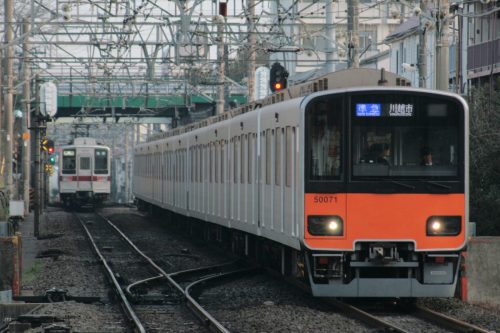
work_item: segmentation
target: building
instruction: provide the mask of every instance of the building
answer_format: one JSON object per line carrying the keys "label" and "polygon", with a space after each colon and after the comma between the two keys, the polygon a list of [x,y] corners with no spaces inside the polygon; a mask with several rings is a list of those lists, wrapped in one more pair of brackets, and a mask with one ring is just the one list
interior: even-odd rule
{"label": "building", "polygon": [[464,74],[460,74],[462,87],[467,84],[474,86],[480,86],[486,84],[490,84],[500,90],[499,82],[500,74],[500,1],[490,0],[482,0],[469,2],[458,8],[457,12],[461,19],[459,29],[461,32],[464,49],[464,54],[466,58]]}
{"label": "building", "polygon": [[352,51],[352,35],[350,31],[357,30],[359,37],[358,51],[361,67],[367,67],[377,69],[384,68],[388,69],[389,61],[389,46],[384,43],[385,37],[398,27],[404,20],[413,14],[413,7],[418,1],[407,1],[403,4],[398,2],[383,2],[371,0],[358,0],[358,24],[349,25],[349,18],[353,16],[347,6],[355,1],[341,0],[332,2],[331,0],[302,0],[298,1],[284,0],[271,11],[277,14],[278,26],[289,39],[282,41],[296,47],[296,52],[276,52],[271,55],[270,63],[277,61],[285,65],[292,76],[296,73],[319,70],[326,66],[326,71],[337,70],[347,68],[349,57]]}

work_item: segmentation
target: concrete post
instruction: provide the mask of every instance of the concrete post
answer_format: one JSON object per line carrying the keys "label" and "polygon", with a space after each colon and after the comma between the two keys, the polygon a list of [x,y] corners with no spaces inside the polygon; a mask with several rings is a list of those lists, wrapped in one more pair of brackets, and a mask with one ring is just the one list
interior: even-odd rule
{"label": "concrete post", "polygon": [[438,25],[436,31],[437,36],[436,37],[436,89],[448,91],[449,87],[449,21],[449,0],[441,0],[438,12]]}
{"label": "concrete post", "polygon": [[256,43],[255,24],[255,0],[247,0],[248,10],[248,38],[249,50],[247,70],[247,102],[251,102],[255,100],[255,69],[256,53],[255,47]]}
{"label": "concrete post", "polygon": [[[0,64],[0,189],[4,190],[6,181],[5,164],[5,148],[6,144],[4,127],[5,121],[4,117],[5,117],[4,107],[3,100],[3,89],[1,89],[3,86],[3,66]],[[0,59],[3,59],[3,51],[4,50],[0,49]]]}
{"label": "concrete post", "polygon": [[24,112],[22,124],[23,146],[23,194],[25,215],[29,215],[29,210],[30,200],[29,196],[31,171],[30,170],[31,152],[31,148],[28,129],[30,124],[30,78],[29,49],[30,51],[29,39],[30,25],[27,19],[25,19],[23,25],[23,32],[25,35],[25,39],[23,45],[23,100]]}
{"label": "concrete post", "polygon": [[326,35],[328,39],[327,46],[325,51],[326,55],[326,72],[332,72],[335,70],[334,65],[335,34],[334,23],[334,14],[333,1],[329,0],[325,0],[325,10],[326,14],[325,17],[326,31]]}
{"label": "concrete post", "polygon": [[128,125],[125,125],[125,142],[124,153],[125,173],[125,180],[124,178],[125,184],[125,193],[124,200],[127,205],[129,202],[129,195],[130,191],[129,187],[129,163],[128,159],[129,151],[128,153],[129,147],[129,137],[130,133]]}
{"label": "concrete post", "polygon": [[223,114],[225,106],[224,99],[225,74],[224,51],[224,20],[223,16],[216,16],[215,21],[217,25],[217,52],[218,74],[218,88],[216,106],[216,114]]}
{"label": "concrete post", "polygon": [[[423,19],[422,14],[419,18],[420,22],[419,27],[420,27],[419,42],[418,67],[419,77],[419,87],[426,88],[427,83],[427,44],[426,29],[422,22]],[[421,13],[426,14],[427,10],[427,0],[420,0]]]}
{"label": "concrete post", "polygon": [[348,68],[359,68],[359,12],[359,0],[348,0]]}
{"label": "concrete post", "polygon": [[39,229],[41,210],[41,203],[42,205],[41,196],[41,171],[41,165],[40,144],[41,134],[40,136],[41,124],[42,122],[40,118],[40,93],[39,88],[40,82],[37,74],[35,81],[35,104],[36,102],[34,118],[35,122],[34,131],[35,167],[35,188],[34,231],[34,236],[38,238],[39,234]]}
{"label": "concrete post", "polygon": [[5,62],[7,80],[6,84],[7,88],[5,103],[6,143],[7,142],[5,151],[6,161],[5,171],[6,175],[6,187],[9,193],[10,199],[17,197],[17,189],[13,185],[13,170],[12,166],[13,160],[13,144],[15,139],[13,134],[14,130],[13,105],[13,97],[14,93],[13,82],[13,63],[14,51],[12,43],[13,39],[13,5],[12,0],[5,0],[5,41],[7,45],[7,52]]}

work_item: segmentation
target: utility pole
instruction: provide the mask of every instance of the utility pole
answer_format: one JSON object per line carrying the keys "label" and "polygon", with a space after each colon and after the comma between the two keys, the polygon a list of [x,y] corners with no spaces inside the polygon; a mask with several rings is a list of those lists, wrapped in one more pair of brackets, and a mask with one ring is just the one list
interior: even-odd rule
{"label": "utility pole", "polygon": [[327,46],[325,51],[326,55],[326,71],[329,73],[334,71],[334,50],[335,36],[334,21],[334,17],[333,0],[325,0],[325,12],[326,36],[328,41]]}
{"label": "utility pole", "polygon": [[249,51],[247,69],[247,90],[248,88],[247,97],[247,102],[251,102],[255,100],[255,66],[256,56],[255,47],[256,43],[255,24],[255,0],[247,0],[248,11],[247,21],[248,19],[248,37]]}
{"label": "utility pole", "polygon": [[215,17],[215,21],[217,25],[217,51],[218,73],[218,83],[216,107],[216,114],[220,114],[224,113],[225,104],[224,101],[225,74],[224,51],[224,17],[220,15]]}
{"label": "utility pole", "polygon": [[[5,136],[4,125],[5,123],[4,118],[5,114],[3,100],[3,73],[4,73],[2,65],[0,61],[0,185],[1,185],[0,189],[4,189],[6,184],[5,163],[5,145],[6,147]],[[3,59],[3,52],[0,48],[0,59]]]}
{"label": "utility pole", "polygon": [[13,102],[14,89],[13,86],[13,57],[14,55],[12,41],[13,43],[13,0],[5,0],[5,25],[6,31],[5,35],[7,47],[7,53],[5,62],[7,79],[7,92],[5,100],[5,105],[6,139],[7,143],[5,152],[6,160],[6,166],[5,170],[6,174],[6,185],[10,200],[17,196],[17,189],[14,193],[13,178],[13,158],[12,160],[13,152],[14,133]]}
{"label": "utility pole", "polygon": [[42,202],[41,197],[42,192],[41,179],[41,168],[40,141],[41,137],[40,133],[42,125],[42,121],[40,111],[40,80],[38,75],[36,75],[35,84],[35,112],[34,116],[35,126],[31,128],[34,130],[34,138],[35,142],[34,146],[35,152],[35,190],[34,225],[34,236],[38,238],[39,234],[39,229],[41,210],[42,212],[41,206]]}
{"label": "utility pole", "polygon": [[427,70],[427,49],[426,28],[424,23],[423,25],[423,15],[426,15],[427,11],[427,0],[420,0],[420,4],[421,14],[419,18],[419,26],[420,30],[419,39],[419,49],[418,60],[419,82],[419,87],[426,88]]}
{"label": "utility pole", "polygon": [[359,12],[359,0],[348,0],[348,56],[348,68],[359,68]]}
{"label": "utility pole", "polygon": [[29,196],[30,184],[30,175],[31,147],[29,137],[28,127],[30,126],[30,98],[31,100],[30,91],[30,77],[29,54],[30,48],[29,41],[30,25],[27,19],[24,19],[23,26],[23,32],[25,35],[23,46],[23,86],[24,114],[22,123],[23,161],[23,194],[25,215],[29,215],[29,210],[30,200]]}
{"label": "utility pole", "polygon": [[130,133],[128,124],[125,124],[125,142],[124,153],[125,173],[125,180],[124,178],[125,184],[125,204],[129,204],[129,195],[130,191],[129,186],[129,160],[128,162],[129,156],[128,158],[129,152],[128,153],[129,147],[129,137]]}
{"label": "utility pole", "polygon": [[440,0],[438,11],[436,35],[436,89],[448,91],[449,87],[449,21],[448,23],[449,15],[449,0]]}

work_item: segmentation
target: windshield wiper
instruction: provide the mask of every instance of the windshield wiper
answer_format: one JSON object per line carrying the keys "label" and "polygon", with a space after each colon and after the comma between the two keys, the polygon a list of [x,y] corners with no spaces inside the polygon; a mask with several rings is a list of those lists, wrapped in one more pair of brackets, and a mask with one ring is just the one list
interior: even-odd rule
{"label": "windshield wiper", "polygon": [[432,185],[436,187],[442,188],[447,190],[451,190],[452,187],[447,185],[442,184],[437,182],[431,181],[425,181],[426,184]]}
{"label": "windshield wiper", "polygon": [[389,179],[382,178],[376,177],[361,177],[360,180],[373,181],[386,182],[397,185],[401,187],[403,187],[407,189],[414,190],[415,188],[415,186],[409,185],[408,184],[393,180]]}
{"label": "windshield wiper", "polygon": [[414,190],[415,188],[415,186],[410,185],[400,182],[392,180],[389,181],[393,184],[394,184],[404,187],[408,189]]}

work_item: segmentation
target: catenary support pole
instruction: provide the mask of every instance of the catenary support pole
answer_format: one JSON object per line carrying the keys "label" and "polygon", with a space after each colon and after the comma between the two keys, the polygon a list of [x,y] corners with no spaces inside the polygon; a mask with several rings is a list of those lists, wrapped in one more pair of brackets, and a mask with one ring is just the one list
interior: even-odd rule
{"label": "catenary support pole", "polygon": [[[426,88],[427,86],[427,34],[426,36],[427,30],[423,22],[423,15],[419,16],[420,23],[419,25],[420,29],[419,40],[418,68],[419,80],[419,87]],[[420,8],[422,14],[427,14],[427,0],[420,0]]]}
{"label": "catenary support pole", "polygon": [[30,69],[29,54],[30,50],[29,41],[30,23],[26,18],[23,23],[23,32],[25,35],[25,39],[23,45],[23,101],[24,113],[22,123],[22,131],[23,153],[22,157],[23,163],[23,195],[25,215],[29,215],[30,195],[29,197],[31,172],[30,167],[31,163],[31,147],[29,137],[28,128],[30,125],[30,98],[31,100],[30,91]]}
{"label": "catenary support pole", "polygon": [[216,22],[217,26],[217,52],[218,74],[217,96],[216,109],[216,114],[223,114],[225,106],[224,99],[225,75],[224,50],[224,17],[220,15],[215,17]]}
{"label": "catenary support pole", "polygon": [[247,0],[248,10],[248,14],[247,18],[248,24],[248,37],[249,51],[247,69],[247,89],[248,87],[247,96],[247,102],[251,102],[255,100],[255,73],[256,51],[256,44],[255,21],[256,20],[255,13],[255,0]]}
{"label": "catenary support pole", "polygon": [[4,4],[5,6],[5,41],[7,45],[6,51],[5,68],[7,79],[6,85],[5,106],[6,143],[5,155],[6,166],[5,164],[6,180],[6,187],[9,194],[10,198],[17,198],[17,191],[13,185],[13,150],[14,136],[13,99],[14,95],[13,80],[13,69],[14,47],[12,43],[13,39],[13,0],[5,0]]}
{"label": "catenary support pole", "polygon": [[436,80],[436,89],[441,90],[449,90],[449,0],[440,0],[440,5],[438,9],[438,25],[436,31]]}
{"label": "catenary support pole", "polygon": [[348,0],[348,63],[348,68],[359,68],[359,0]]}
{"label": "catenary support pole", "polygon": [[325,0],[325,13],[326,35],[328,40],[327,45],[325,52],[326,56],[326,70],[328,73],[335,71],[334,64],[334,56],[335,44],[336,40],[335,37],[334,18],[334,14],[333,1],[329,0]]}
{"label": "catenary support pole", "polygon": [[40,142],[41,136],[40,134],[42,121],[40,111],[40,93],[39,89],[40,81],[37,74],[35,81],[35,103],[34,126],[31,127],[34,132],[34,136],[35,174],[34,172],[35,180],[35,193],[34,198],[35,202],[34,213],[34,236],[38,238],[39,236],[39,229],[41,210],[41,165]]}

